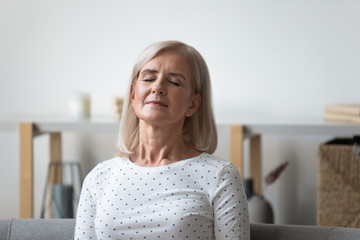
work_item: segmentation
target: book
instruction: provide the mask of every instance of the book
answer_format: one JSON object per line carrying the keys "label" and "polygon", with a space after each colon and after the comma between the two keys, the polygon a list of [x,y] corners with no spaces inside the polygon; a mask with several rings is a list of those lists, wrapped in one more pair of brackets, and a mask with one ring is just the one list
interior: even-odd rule
{"label": "book", "polygon": [[345,115],[357,117],[360,117],[360,104],[338,104],[336,105],[329,105],[325,106],[325,114],[330,114]]}
{"label": "book", "polygon": [[333,122],[350,123],[360,123],[360,116],[348,115],[344,114],[332,113],[326,112],[325,115],[324,120],[326,121]]}

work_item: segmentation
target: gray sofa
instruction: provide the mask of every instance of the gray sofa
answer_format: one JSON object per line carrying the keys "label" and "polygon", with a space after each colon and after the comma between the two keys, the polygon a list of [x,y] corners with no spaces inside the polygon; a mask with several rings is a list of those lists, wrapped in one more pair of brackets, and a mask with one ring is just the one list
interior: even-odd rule
{"label": "gray sofa", "polygon": [[[260,224],[251,224],[251,240],[331,240],[360,240],[360,229],[333,227],[303,226],[293,225]],[[75,219],[0,219],[0,240],[36,239],[37,240],[54,240],[73,239],[75,223]]]}

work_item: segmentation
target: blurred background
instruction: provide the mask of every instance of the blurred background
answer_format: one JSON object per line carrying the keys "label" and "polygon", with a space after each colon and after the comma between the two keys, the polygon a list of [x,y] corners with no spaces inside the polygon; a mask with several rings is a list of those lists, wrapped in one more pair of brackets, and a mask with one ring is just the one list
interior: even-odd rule
{"label": "blurred background", "polygon": [[[125,95],[132,68],[139,53],[151,43],[164,40],[180,40],[195,47],[207,61],[212,79],[215,114],[218,123],[240,123],[244,120],[286,122],[290,119],[300,121],[322,121],[325,105],[336,103],[359,103],[360,75],[360,2],[355,0],[233,0],[217,1],[213,0],[183,1],[140,0],[128,1],[109,0],[105,1],[83,0],[0,0],[0,120],[18,120],[24,118],[63,118],[69,116],[68,103],[74,91],[87,92],[91,98],[91,117],[113,117],[112,97]],[[274,209],[276,223],[302,224],[316,224],[317,151],[318,145],[335,136],[282,136],[272,135],[263,137],[263,175],[284,161],[290,161],[289,166],[275,183],[266,188],[264,193]],[[19,217],[19,137],[17,131],[0,131],[0,217]],[[68,132],[63,134],[63,160],[80,162],[84,176],[99,162],[113,157],[117,133],[102,132],[94,133],[74,133]],[[48,135],[35,138],[35,217],[39,217],[48,163]],[[227,127],[221,126],[219,130],[219,146],[215,155],[229,159],[228,139],[229,132]]]}

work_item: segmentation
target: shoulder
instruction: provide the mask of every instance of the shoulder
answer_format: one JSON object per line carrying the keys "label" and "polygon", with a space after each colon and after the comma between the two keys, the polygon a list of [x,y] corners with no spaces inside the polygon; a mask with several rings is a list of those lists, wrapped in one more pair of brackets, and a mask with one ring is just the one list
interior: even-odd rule
{"label": "shoulder", "polygon": [[198,156],[198,160],[197,163],[207,167],[207,168],[211,168],[216,169],[219,171],[223,170],[222,169],[234,166],[231,162],[218,157],[211,154],[206,153],[202,153],[202,154]]}
{"label": "shoulder", "polygon": [[231,172],[234,174],[238,174],[238,171],[235,165],[229,161],[223,159],[214,155],[206,153],[202,153],[197,157],[190,162],[188,163],[189,167],[193,169],[197,169],[202,172],[206,171],[206,173],[212,175],[214,179],[220,174],[225,171],[226,172]]}
{"label": "shoulder", "polygon": [[90,182],[93,184],[99,184],[99,183],[107,180],[113,172],[115,170],[119,168],[122,164],[126,162],[126,158],[114,157],[114,158],[98,163],[88,174],[85,179],[85,182]]}
{"label": "shoulder", "polygon": [[210,167],[217,169],[217,175],[222,176],[220,175],[227,176],[225,175],[229,176],[234,177],[236,178],[240,176],[240,174],[236,166],[231,162],[220,158],[210,154],[205,154],[207,153],[201,155],[201,156],[203,159],[208,165]]}

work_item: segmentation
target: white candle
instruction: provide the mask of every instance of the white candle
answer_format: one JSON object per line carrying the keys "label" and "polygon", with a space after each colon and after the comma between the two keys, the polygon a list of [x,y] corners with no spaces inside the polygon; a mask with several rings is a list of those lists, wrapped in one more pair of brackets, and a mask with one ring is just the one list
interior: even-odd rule
{"label": "white candle", "polygon": [[70,116],[74,119],[78,119],[78,120],[91,118],[90,117],[90,112],[91,104],[90,95],[86,93],[76,92],[74,92],[71,96],[69,103]]}

